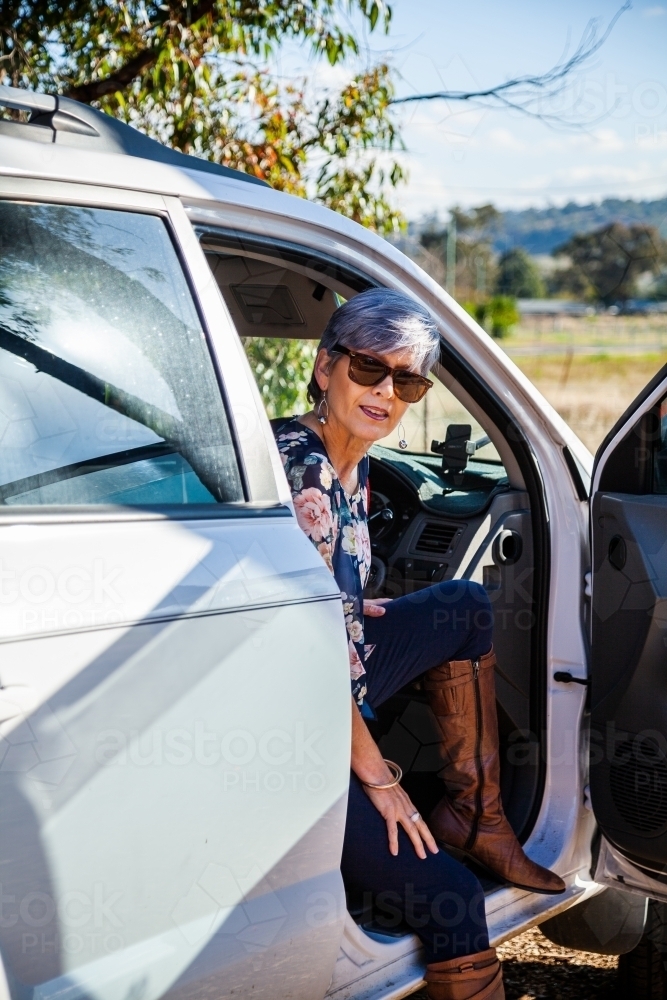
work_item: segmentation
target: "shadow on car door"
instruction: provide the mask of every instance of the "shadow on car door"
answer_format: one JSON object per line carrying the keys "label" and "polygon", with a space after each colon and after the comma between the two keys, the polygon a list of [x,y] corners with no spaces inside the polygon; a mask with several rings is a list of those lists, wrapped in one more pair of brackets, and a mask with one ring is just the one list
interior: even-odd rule
{"label": "shadow on car door", "polygon": [[345,911],[339,865],[349,764],[349,680],[340,601],[336,586],[286,506],[251,503],[207,340],[166,223],[157,214],[3,200],[0,204],[0,580],[0,782],[3,805],[0,822],[3,893],[0,948],[12,994],[109,998],[248,994],[267,998],[286,993],[309,1000],[325,993],[335,960]]}

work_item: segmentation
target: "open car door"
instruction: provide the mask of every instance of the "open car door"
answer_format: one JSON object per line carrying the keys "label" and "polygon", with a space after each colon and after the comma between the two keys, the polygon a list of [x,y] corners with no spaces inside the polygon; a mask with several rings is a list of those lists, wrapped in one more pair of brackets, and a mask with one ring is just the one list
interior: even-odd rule
{"label": "open car door", "polygon": [[591,496],[592,588],[591,735],[591,801],[602,835],[595,880],[667,900],[667,366],[664,367],[623,415],[602,444],[596,456]]}

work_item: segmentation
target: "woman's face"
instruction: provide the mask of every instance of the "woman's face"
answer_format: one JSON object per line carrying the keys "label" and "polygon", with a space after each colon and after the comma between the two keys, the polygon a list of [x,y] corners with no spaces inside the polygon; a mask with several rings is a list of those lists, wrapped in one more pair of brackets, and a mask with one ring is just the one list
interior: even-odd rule
{"label": "woman's face", "polygon": [[[390,374],[378,385],[368,387],[357,384],[348,377],[349,358],[344,355],[329,356],[323,348],[318,354],[314,373],[320,388],[325,391],[329,412],[328,421],[332,426],[340,425],[351,435],[365,442],[367,446],[388,435],[397,426],[410,404],[403,402],[396,397]],[[410,350],[379,354],[369,350],[359,352],[378,359],[392,368],[401,368],[420,373],[414,361],[414,356]],[[326,414],[326,405],[322,410]]]}

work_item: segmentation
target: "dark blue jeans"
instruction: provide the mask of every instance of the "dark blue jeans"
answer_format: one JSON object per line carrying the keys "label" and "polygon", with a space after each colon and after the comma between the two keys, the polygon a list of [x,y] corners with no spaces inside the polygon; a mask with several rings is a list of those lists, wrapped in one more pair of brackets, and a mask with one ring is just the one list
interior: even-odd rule
{"label": "dark blue jeans", "polygon": [[[393,927],[403,923],[411,927],[423,942],[427,962],[437,962],[489,948],[482,887],[470,871],[442,850],[419,860],[407,835],[399,826],[399,855],[390,855],[385,821],[369,800],[357,778],[352,773],[341,869],[347,886],[363,891],[366,906],[370,903],[378,926]],[[428,670],[448,659],[473,659],[488,653],[492,642],[492,613],[486,593],[481,586],[467,581],[448,581],[388,603],[385,616],[365,619],[365,642],[376,646],[366,663],[369,703],[375,707]]]}

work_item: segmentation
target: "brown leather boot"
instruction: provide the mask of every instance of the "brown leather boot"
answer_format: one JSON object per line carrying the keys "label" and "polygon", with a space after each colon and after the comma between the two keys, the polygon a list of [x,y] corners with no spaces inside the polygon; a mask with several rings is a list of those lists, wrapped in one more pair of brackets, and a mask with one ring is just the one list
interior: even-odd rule
{"label": "brown leather boot", "polygon": [[442,962],[429,964],[426,973],[426,990],[429,1000],[506,1000],[502,977],[502,970],[494,947],[482,952]]}
{"label": "brown leather boot", "polygon": [[440,774],[448,791],[430,816],[429,825],[434,837],[446,847],[452,848],[486,867],[497,878],[520,888],[540,893],[557,894],[565,891],[566,885],[559,876],[530,860],[525,854],[504,814],[500,796],[500,769],[494,673],[495,655],[493,650],[478,660],[448,661],[429,671],[425,678],[425,687],[442,736],[441,751],[445,764]]}

